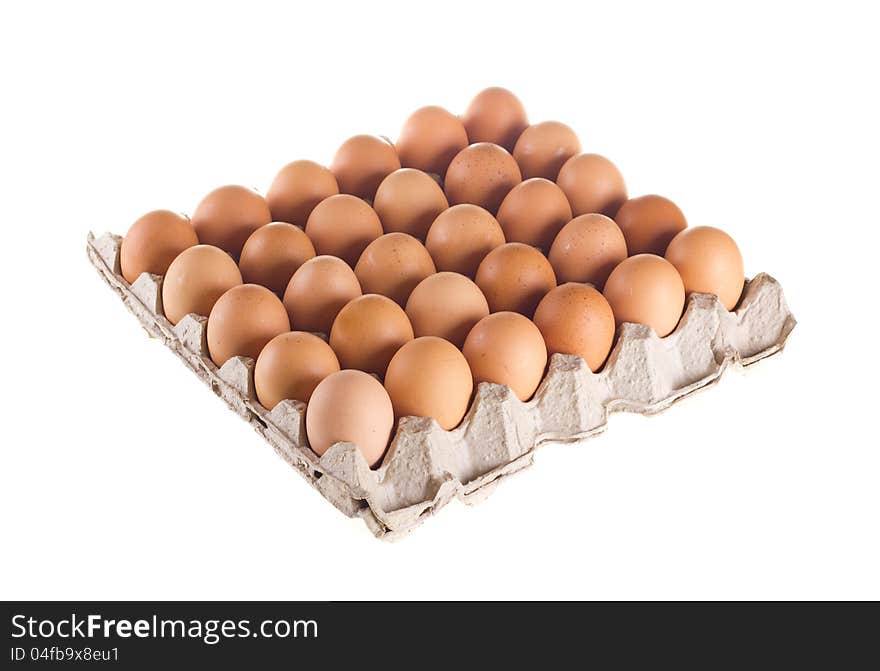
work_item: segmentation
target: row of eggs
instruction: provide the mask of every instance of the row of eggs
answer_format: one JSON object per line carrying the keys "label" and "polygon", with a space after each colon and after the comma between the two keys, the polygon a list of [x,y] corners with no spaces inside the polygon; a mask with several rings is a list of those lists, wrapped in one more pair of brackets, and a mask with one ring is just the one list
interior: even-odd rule
{"label": "row of eggs", "polygon": [[[255,385],[259,401],[269,409],[286,397],[307,402],[306,428],[311,446],[319,455],[340,439],[357,443],[371,466],[381,460],[397,416],[433,416],[445,430],[457,426],[469,406],[474,384],[485,381],[507,384],[522,401],[531,397],[543,376],[549,352],[580,354],[593,371],[601,367],[613,344],[616,323],[646,322],[662,337],[676,328],[687,292],[715,293],[729,310],[735,306],[743,286],[742,258],[731,237],[710,227],[688,228],[682,212],[660,195],[628,199],[621,175],[606,158],[580,152],[579,142],[567,126],[553,122],[528,126],[517,99],[502,89],[488,89],[477,96],[461,120],[439,108],[423,108],[410,117],[396,145],[372,136],[356,136],[342,145],[329,169],[309,161],[296,161],[282,168],[265,198],[245,187],[229,186],[215,190],[200,203],[191,220],[168,211],[153,211],[135,222],[123,241],[120,261],[124,277],[132,283],[143,271],[163,275],[163,310],[173,324],[189,313],[208,315],[208,351],[218,367],[236,354],[256,358]],[[329,344],[312,332],[329,334]]]}

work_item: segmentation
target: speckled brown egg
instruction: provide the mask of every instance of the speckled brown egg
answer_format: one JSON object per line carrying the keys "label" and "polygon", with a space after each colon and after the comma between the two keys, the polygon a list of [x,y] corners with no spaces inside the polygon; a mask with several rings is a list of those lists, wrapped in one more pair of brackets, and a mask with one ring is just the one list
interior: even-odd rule
{"label": "speckled brown egg", "polygon": [[436,272],[432,259],[426,248],[414,237],[405,233],[396,232],[386,234],[371,242],[361,255],[354,269],[362,289],[366,293],[374,293],[389,297],[401,306],[405,306],[411,292],[422,280]]}
{"label": "speckled brown egg", "polygon": [[305,232],[312,242],[317,254],[338,256],[353,267],[368,244],[384,234],[379,217],[370,205],[362,199],[348,194],[338,194],[325,199],[315,207],[307,221]]}
{"label": "speckled brown egg", "polygon": [[672,239],[666,250],[666,259],[675,266],[681,276],[686,293],[703,293],[716,295],[727,310],[733,310],[739,301],[744,285],[744,275],[743,260],[738,246],[728,234],[719,229],[706,226],[700,226],[681,231]]}
{"label": "speckled brown egg", "polygon": [[235,185],[228,185],[213,190],[199,203],[192,217],[192,224],[201,243],[216,246],[229,253],[234,259],[238,260],[242,247],[250,235],[257,229],[271,222],[271,215],[268,205],[263,197],[251,188]]}
{"label": "speckled brown egg", "polygon": [[285,291],[283,301],[288,313],[292,328],[297,330],[329,334],[333,321],[341,309],[348,303],[362,294],[362,290],[352,268],[338,257],[323,255],[307,260],[293,275]]}
{"label": "speckled brown egg", "polygon": [[576,282],[589,283],[601,290],[609,274],[628,255],[626,242],[622,233],[614,221],[602,214],[586,214],[575,218],[566,224],[555,238],[548,254],[548,258],[554,270],[558,282]]}
{"label": "speckled brown egg", "polygon": [[481,319],[490,313],[488,303],[480,288],[469,278],[461,274],[453,272],[440,272],[423,279],[411,293],[406,305],[406,312],[412,325],[415,337],[436,336],[445,339],[460,348],[471,328]]}
{"label": "speckled brown egg", "polygon": [[169,266],[162,283],[162,296],[163,308],[166,318],[175,325],[188,314],[193,313],[197,315],[207,317],[218,299],[229,289],[242,283],[242,276],[236,262],[224,251],[211,245],[198,245],[184,250]]}
{"label": "speckled brown egg", "polygon": [[541,301],[535,313],[534,322],[543,335],[549,354],[558,353],[580,355],[594,373],[600,368],[609,354],[615,336],[615,320],[611,307],[603,295],[594,288],[584,284],[569,282],[552,289]]}
{"label": "speckled brown egg", "polygon": [[296,400],[307,404],[315,388],[324,378],[340,369],[337,357],[330,346],[320,338],[310,333],[296,331],[279,334],[267,343],[258,356],[254,370],[254,384],[257,398],[264,407],[270,410],[283,400]]}
{"label": "speckled brown egg", "polygon": [[372,200],[379,185],[385,177],[401,167],[397,153],[393,145],[384,138],[372,135],[357,135],[343,142],[334,156],[330,169],[337,181],[340,192]]}
{"label": "speckled brown egg", "polygon": [[195,230],[187,217],[167,210],[155,210],[144,215],[132,224],[121,243],[120,260],[122,276],[131,284],[144,272],[160,275],[164,275],[172,261],[183,251],[199,243]]}
{"label": "speckled brown egg", "polygon": [[475,386],[484,381],[509,386],[521,401],[526,401],[534,394],[543,377],[547,361],[547,353],[543,336],[535,324],[523,315],[512,312],[497,312],[482,319],[470,332],[463,347],[463,353],[471,369]]}
{"label": "speckled brown egg", "polygon": [[385,232],[402,232],[424,240],[431,225],[438,215],[448,207],[446,196],[437,182],[427,173],[411,168],[403,168],[388,175],[382,182],[377,190],[373,205]]}
{"label": "speckled brown egg", "polygon": [[268,288],[279,296],[283,294],[293,274],[303,263],[316,255],[313,244],[301,229],[289,223],[275,222],[257,229],[246,241],[241,254],[239,265],[245,283],[259,284]]}
{"label": "speckled brown egg", "polygon": [[473,278],[480,263],[491,250],[505,243],[504,233],[494,216],[483,208],[473,204],[460,204],[449,208],[440,214],[430,227],[425,244],[434,261],[438,271],[453,271]]}
{"label": "speckled brown egg", "polygon": [[579,154],[568,159],[563,165],[556,180],[568,198],[574,216],[591,213],[599,213],[613,217],[628,195],[624,180],[620,172],[614,164],[606,158],[597,154]]}
{"label": "speckled brown egg", "polygon": [[458,153],[451,162],[447,171],[445,181],[445,191],[450,204],[469,203],[479,205],[494,214],[497,210],[504,198],[512,188],[522,181],[519,167],[511,155],[501,146],[489,143],[478,143],[469,146]]}
{"label": "speckled brown egg", "polygon": [[581,144],[575,132],[566,124],[556,121],[547,121],[529,126],[523,131],[517,141],[512,155],[520,167],[523,179],[538,177],[555,180],[562,166],[567,160],[581,151]]}
{"label": "speckled brown egg", "polygon": [[208,318],[207,329],[207,344],[211,358],[218,367],[234,356],[244,356],[256,360],[265,345],[274,337],[290,330],[288,315],[280,299],[267,288],[253,284],[243,284],[227,290],[215,303]]}
{"label": "speckled brown egg", "polygon": [[504,232],[505,238],[508,242],[521,242],[547,251],[557,234],[572,218],[572,212],[566,196],[556,184],[544,178],[538,177],[525,180],[510,191],[502,202],[496,217]]}
{"label": "speckled brown egg", "polygon": [[323,456],[335,443],[350,442],[355,444],[369,466],[374,467],[380,462],[387,448],[394,424],[394,415],[391,400],[382,384],[370,375],[359,370],[342,370],[328,376],[318,384],[312,395],[306,411],[306,430],[310,447],[319,456]]}
{"label": "speckled brown egg", "polygon": [[664,197],[657,195],[648,195],[626,200],[617,212],[614,218],[623,233],[630,254],[650,253],[663,256],[670,242],[678,233],[687,227],[685,216],[675,203]]}
{"label": "speckled brown egg", "polygon": [[492,312],[513,311],[531,317],[540,301],[557,283],[552,267],[546,257],[536,248],[520,243],[510,242],[492,250],[483,260],[478,268],[475,281],[485,296]]}
{"label": "speckled brown egg", "polygon": [[442,177],[454,156],[469,144],[467,133],[460,119],[443,108],[435,106],[427,106],[417,110],[405,121],[396,145],[402,167],[409,167],[436,174]]}
{"label": "speckled brown egg", "polygon": [[645,324],[652,327],[659,337],[664,337],[674,330],[682,314],[685,298],[684,284],[676,268],[662,257],[650,254],[639,254],[626,259],[613,270],[606,282],[603,293],[613,311],[617,325],[627,322]]}
{"label": "speckled brown egg", "polygon": [[352,368],[383,376],[391,359],[400,347],[414,337],[412,327],[403,309],[391,299],[377,294],[366,294],[353,300],[343,307],[334,321],[330,334],[330,345],[336,353],[343,368]]}
{"label": "speckled brown egg", "polygon": [[500,145],[508,151],[512,151],[520,135],[528,125],[527,114],[520,100],[509,90],[499,87],[490,87],[478,93],[468,106],[462,117],[470,143],[489,142]]}
{"label": "speckled brown egg", "polygon": [[276,175],[266,195],[266,199],[270,209],[273,221],[287,222],[304,227],[311,212],[318,203],[330,196],[339,193],[339,188],[333,173],[327,168],[313,161],[307,160],[298,160],[285,165]]}
{"label": "speckled brown egg", "polygon": [[389,364],[384,383],[391,399],[395,414],[397,418],[409,416],[434,418],[443,430],[451,430],[461,422],[468,408],[473,388],[473,379],[467,361],[459,349],[446,340],[438,337],[424,336],[407,342],[396,353]]}

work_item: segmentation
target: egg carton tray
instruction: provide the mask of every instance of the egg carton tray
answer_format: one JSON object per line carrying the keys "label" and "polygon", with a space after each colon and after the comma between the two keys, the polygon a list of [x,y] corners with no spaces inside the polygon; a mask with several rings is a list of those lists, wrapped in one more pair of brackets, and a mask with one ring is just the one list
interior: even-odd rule
{"label": "egg carton tray", "polygon": [[746,366],[780,351],[796,323],[777,280],[764,273],[747,282],[738,309],[728,313],[713,295],[692,294],[676,331],[661,339],[646,325],[623,323],[618,339],[602,371],[593,374],[580,356],[554,354],[547,374],[530,402],[521,402],[509,387],[485,382],[478,385],[473,403],[461,424],[451,431],[444,430],[431,418],[403,417],[381,467],[371,470],[353,443],[336,443],[320,458],[309,448],[305,432],[305,403],[285,400],[270,411],[259,404],[254,391],[252,358],[234,357],[219,368],[209,358],[206,342],[206,317],[189,314],[174,326],[163,315],[160,276],[144,273],[131,285],[121,276],[119,262],[121,237],[109,233],[97,238],[89,232],[86,249],[91,263],[151,336],[160,339],[224,401],[270,443],[275,450],[337,508],[350,517],[361,517],[376,536],[388,540],[405,535],[456,497],[468,504],[482,500],[506,477],[532,464],[535,449],[546,443],[573,443],[604,431],[610,412],[624,411],[651,414],[662,411],[680,399],[716,382],[730,365]]}

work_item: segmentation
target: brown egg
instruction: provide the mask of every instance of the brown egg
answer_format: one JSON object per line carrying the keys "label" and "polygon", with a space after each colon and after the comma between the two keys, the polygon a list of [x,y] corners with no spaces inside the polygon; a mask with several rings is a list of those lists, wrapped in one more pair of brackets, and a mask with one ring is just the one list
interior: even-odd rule
{"label": "brown egg", "polygon": [[448,207],[447,199],[442,189],[434,179],[426,173],[415,169],[403,168],[388,175],[378,187],[373,205],[385,232],[403,232],[423,240],[436,217]]}
{"label": "brown egg", "polygon": [[354,269],[356,275],[364,292],[380,294],[390,298],[400,305],[404,307],[411,292],[419,282],[436,272],[435,266],[426,248],[415,238],[405,233],[396,232],[383,235],[372,242],[363,252]]}
{"label": "brown egg", "polygon": [[744,274],[743,261],[740,251],[734,240],[722,230],[706,226],[701,226],[680,231],[670,242],[666,251],[666,258],[678,271],[682,279],[686,293],[703,293],[716,295],[727,310],[733,310],[741,297],[744,284]]}
{"label": "brown egg", "polygon": [[476,283],[486,297],[491,312],[512,311],[531,317],[540,301],[546,293],[556,286],[556,280],[552,267],[546,257],[537,249],[521,243],[510,242],[492,250],[481,263],[476,274]]}
{"label": "brown egg", "polygon": [[258,356],[254,370],[254,385],[258,400],[264,407],[270,410],[282,401],[288,399],[308,403],[315,388],[324,378],[340,369],[337,357],[329,345],[320,338],[310,333],[296,331],[279,334],[267,343]]}
{"label": "brown egg", "polygon": [[534,323],[520,314],[512,312],[497,312],[482,319],[470,332],[463,347],[463,353],[471,369],[475,385],[484,382],[508,385],[520,400],[526,401],[534,394],[543,376],[547,361],[547,351],[541,332]]}
{"label": "brown egg", "polygon": [[499,208],[497,219],[504,232],[505,238],[508,242],[520,242],[546,250],[550,247],[556,235],[572,218],[572,212],[566,196],[556,184],[544,178],[532,178],[524,181],[513,188],[507,195]]}
{"label": "brown egg", "polygon": [[599,213],[613,217],[627,197],[627,192],[624,180],[616,166],[607,159],[597,154],[579,154],[568,159],[560,169],[556,182],[566,194],[575,216],[591,213]]}
{"label": "brown egg", "polygon": [[324,166],[309,160],[297,160],[286,165],[278,172],[271,185],[266,196],[273,220],[290,223],[304,227],[311,212],[318,203],[328,197],[339,193],[339,188],[332,172]]}
{"label": "brown egg", "polygon": [[354,370],[343,370],[331,374],[319,383],[312,395],[306,411],[306,429],[310,447],[320,458],[337,442],[355,443],[368,465],[372,467],[379,463],[387,448],[394,422],[393,406],[387,392],[380,382],[367,373]]}
{"label": "brown egg", "polygon": [[611,219],[601,214],[586,214],[575,218],[565,225],[555,238],[548,254],[548,258],[554,270],[558,282],[576,282],[589,283],[601,290],[612,270],[627,257],[627,246],[623,235],[616,223]]}
{"label": "brown egg", "polygon": [[333,256],[323,255],[306,261],[293,275],[284,294],[283,302],[287,310],[292,327],[300,331],[317,332],[329,334],[332,324],[340,310],[349,302],[363,294],[360,285],[351,267],[339,258]]}
{"label": "brown egg", "polygon": [[508,151],[512,151],[520,135],[528,125],[528,119],[523,105],[513,93],[501,87],[491,87],[482,91],[471,101],[462,117],[470,143],[489,142],[500,145]]}
{"label": "brown egg", "polygon": [[354,195],[363,198],[372,199],[379,185],[386,176],[401,167],[397,153],[393,145],[385,139],[374,135],[356,135],[343,143],[337,151],[330,166],[330,170],[336,178],[341,193]]}
{"label": "brown egg", "polygon": [[207,317],[218,299],[229,289],[242,283],[242,276],[236,263],[224,250],[208,245],[197,245],[182,252],[169,266],[162,283],[162,299],[165,316],[172,324],[176,324],[189,313]]}
{"label": "brown egg", "polygon": [[473,204],[460,204],[449,208],[439,215],[430,228],[426,239],[425,246],[431,255],[438,270],[456,272],[472,278],[484,257],[493,249],[505,243],[504,233],[494,216],[483,208]]}
{"label": "brown egg", "polygon": [[425,336],[410,341],[400,348],[390,362],[385,379],[385,386],[391,399],[396,417],[432,417],[444,430],[451,430],[459,424],[467,411],[473,389],[473,379],[466,359],[456,346],[439,337]]}
{"label": "brown egg", "polygon": [[659,195],[646,195],[625,201],[615,215],[615,220],[623,233],[630,254],[649,253],[662,256],[673,237],[688,226],[684,214],[673,202]]}
{"label": "brown egg", "polygon": [[144,272],[160,275],[164,275],[172,261],[183,251],[199,243],[195,230],[187,217],[167,210],[154,210],[141,217],[132,224],[121,244],[120,257],[121,271],[124,278],[131,284]]}
{"label": "brown egg", "polygon": [[609,354],[615,336],[615,318],[609,303],[599,291],[585,284],[570,282],[554,288],[542,300],[535,313],[534,322],[543,335],[549,354],[559,353],[580,355],[594,373],[600,368]]}
{"label": "brown egg", "polygon": [[685,292],[681,277],[673,265],[661,257],[649,254],[639,254],[625,259],[610,274],[604,288],[604,295],[613,311],[617,325],[626,322],[650,325],[659,337],[664,337],[674,330],[681,316],[685,299]]}
{"label": "brown egg", "polygon": [[291,329],[287,313],[280,299],[273,293],[264,287],[253,284],[243,284],[229,289],[217,300],[208,317],[207,330],[207,343],[211,358],[218,367],[234,356],[245,356],[256,360],[264,346],[274,337]]}
{"label": "brown egg", "polygon": [[308,219],[305,230],[306,235],[311,239],[317,254],[337,256],[353,266],[369,243],[381,236],[383,231],[378,215],[368,203],[360,198],[346,194],[338,194],[325,199],[315,207]]}
{"label": "brown egg", "polygon": [[257,229],[248,239],[243,247],[239,263],[244,282],[264,285],[279,296],[283,294],[293,274],[303,263],[316,255],[313,244],[301,229],[289,223],[275,222]]}
{"label": "brown egg", "polygon": [[481,319],[489,314],[489,307],[485,297],[477,285],[466,276],[453,272],[440,272],[424,279],[413,290],[406,305],[406,312],[412,325],[415,337],[436,336],[445,339],[460,348],[471,328]]}
{"label": "brown egg", "polygon": [[478,205],[493,213],[497,211],[504,198],[512,188],[522,181],[521,174],[516,162],[504,148],[490,143],[477,143],[469,146],[457,154],[450,164],[446,174],[445,185],[446,196],[450,204],[470,203]]}
{"label": "brown egg", "polygon": [[412,327],[403,309],[396,303],[387,297],[375,294],[366,294],[353,300],[343,307],[334,321],[330,334],[330,345],[336,353],[343,368],[353,368],[383,376],[391,359],[400,347],[414,337]]}
{"label": "brown egg", "polygon": [[435,106],[427,106],[415,111],[407,120],[402,129],[396,145],[401,165],[436,174],[442,177],[454,156],[469,144],[467,133],[460,119],[443,108]]}
{"label": "brown egg", "polygon": [[569,159],[581,151],[581,144],[575,132],[568,125],[555,121],[547,121],[529,126],[523,131],[518,140],[512,153],[520,168],[523,179],[538,177],[555,180],[563,164]]}
{"label": "brown egg", "polygon": [[228,185],[213,190],[199,203],[192,217],[192,223],[200,242],[218,247],[229,253],[234,259],[238,260],[242,247],[249,236],[257,229],[271,222],[272,218],[269,208],[264,198],[255,191],[244,186]]}

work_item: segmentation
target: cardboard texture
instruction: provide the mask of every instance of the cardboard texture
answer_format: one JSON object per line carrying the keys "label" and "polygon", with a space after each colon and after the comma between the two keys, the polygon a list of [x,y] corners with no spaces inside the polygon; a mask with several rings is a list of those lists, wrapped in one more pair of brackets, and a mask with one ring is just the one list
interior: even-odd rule
{"label": "cardboard texture", "polygon": [[93,265],[152,337],[159,338],[219,396],[260,434],[329,501],[346,515],[361,517],[376,536],[388,540],[404,535],[456,497],[469,504],[482,499],[505,477],[531,464],[535,450],[544,443],[580,441],[604,430],[609,412],[627,411],[650,414],[663,410],[679,399],[717,381],[729,364],[747,365],[780,351],[796,322],[786,304],[780,284],[764,273],[747,282],[739,307],[731,314],[711,295],[691,295],[676,331],[661,339],[646,325],[625,324],[603,370],[593,374],[579,356],[552,355],[548,373],[531,401],[523,403],[505,386],[481,382],[465,419],[457,429],[445,431],[431,418],[403,418],[382,465],[372,471],[352,443],[338,443],[320,458],[311,451],[305,435],[305,404],[286,400],[269,412],[256,401],[253,385],[253,360],[236,356],[218,369],[207,355],[206,318],[190,314],[174,327],[162,316],[161,277],[144,273],[130,286],[119,272],[120,237],[108,233],[97,239],[89,233],[86,252]]}

